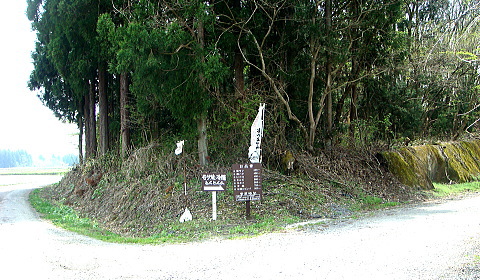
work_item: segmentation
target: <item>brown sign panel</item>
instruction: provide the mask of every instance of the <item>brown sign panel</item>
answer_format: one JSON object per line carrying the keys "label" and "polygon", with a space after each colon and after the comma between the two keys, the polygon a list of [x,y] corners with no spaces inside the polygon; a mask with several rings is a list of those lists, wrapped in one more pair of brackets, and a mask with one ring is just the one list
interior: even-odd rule
{"label": "brown sign panel", "polygon": [[226,189],[227,178],[226,174],[220,173],[203,173],[201,176],[202,181],[202,185],[203,191],[225,191]]}
{"label": "brown sign panel", "polygon": [[235,164],[232,166],[233,172],[233,188],[235,201],[244,201],[261,200],[262,192],[262,167],[261,163],[250,163],[248,164]]}

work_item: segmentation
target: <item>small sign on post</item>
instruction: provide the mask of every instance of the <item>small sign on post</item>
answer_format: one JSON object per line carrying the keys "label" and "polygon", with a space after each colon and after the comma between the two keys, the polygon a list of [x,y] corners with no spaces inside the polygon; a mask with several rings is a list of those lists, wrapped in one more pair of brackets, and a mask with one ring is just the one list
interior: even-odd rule
{"label": "small sign on post", "polygon": [[226,190],[226,186],[227,178],[226,174],[220,173],[203,173],[201,176],[202,181],[202,185],[203,191],[211,191],[212,193],[212,220],[216,220],[217,218],[217,212],[216,197],[217,191],[224,191]]}
{"label": "small sign on post", "polygon": [[226,174],[220,173],[204,173],[201,175],[202,179],[202,185],[203,191],[225,191],[227,179]]}

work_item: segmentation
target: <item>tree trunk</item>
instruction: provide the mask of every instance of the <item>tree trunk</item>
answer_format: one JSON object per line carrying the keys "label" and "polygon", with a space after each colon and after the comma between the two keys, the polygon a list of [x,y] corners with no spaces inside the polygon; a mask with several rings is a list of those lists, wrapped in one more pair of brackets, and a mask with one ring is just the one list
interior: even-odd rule
{"label": "tree trunk", "polygon": [[357,90],[357,86],[355,82],[351,87],[351,94],[350,119],[351,123],[352,123],[358,119],[357,103],[358,95]]}
{"label": "tree trunk", "polygon": [[[326,101],[327,135],[327,145],[331,144],[332,133],[333,123],[333,109],[332,92],[331,87],[332,89],[332,63],[330,57],[331,57],[330,52],[330,44],[327,43],[327,47],[325,67],[326,83],[325,87]],[[325,17],[326,31],[327,37],[329,37],[332,26],[332,0],[326,0],[325,5]],[[328,43],[329,38],[326,39]]]}
{"label": "tree trunk", "polygon": [[349,96],[351,96],[351,87],[352,87],[350,83],[349,82],[346,86],[342,95],[338,101],[336,105],[335,115],[334,122],[334,126],[337,127],[340,122],[341,122],[343,117],[342,115],[345,103],[346,98]]}
{"label": "tree trunk", "polygon": [[[83,118],[80,113],[79,113],[77,117],[77,123],[79,131],[78,146],[78,156],[80,166],[84,161],[83,154],[83,141],[84,125]],[[80,109],[83,110],[83,109],[84,108]]]}
{"label": "tree trunk", "polygon": [[121,122],[120,120],[121,132],[121,153],[123,159],[128,155],[130,149],[131,143],[131,139],[129,123],[129,119],[128,96],[128,73],[121,73],[119,79],[120,77],[120,114]]}
{"label": "tree trunk", "polygon": [[316,74],[317,62],[316,64],[319,49],[316,45],[316,41],[311,39],[311,44],[310,72],[309,89],[308,104],[309,130],[309,135],[307,143],[307,150],[313,151],[314,147],[314,143],[315,139],[318,122],[315,118],[313,106],[313,99],[315,91],[314,84],[316,78]]}
{"label": "tree trunk", "polygon": [[239,99],[244,99],[245,97],[245,88],[244,75],[243,71],[244,69],[244,65],[243,58],[239,50],[236,50],[234,58],[235,59],[234,64],[235,87],[235,94],[238,100]]}
{"label": "tree trunk", "polygon": [[85,159],[87,160],[95,157],[97,149],[96,132],[96,125],[95,102],[95,96],[93,87],[93,83],[90,83],[88,92],[85,96],[84,116],[85,118],[85,154]]}
{"label": "tree trunk", "polygon": [[99,151],[101,156],[107,153],[109,149],[109,131],[108,127],[109,127],[108,111],[109,106],[108,105],[108,100],[106,88],[107,81],[106,80],[106,73],[105,66],[101,65],[99,68],[98,79],[99,109]]}
{"label": "tree trunk", "polygon": [[[351,75],[350,79],[351,87],[350,92],[351,96],[350,111],[350,131],[352,139],[352,144],[354,136],[356,121],[358,118],[357,102],[358,98],[358,93],[357,88],[359,72],[359,59],[357,54],[359,48],[358,43],[359,37],[358,39],[359,33],[358,29],[355,25],[351,30],[351,50],[352,54],[351,63]],[[351,8],[354,18],[361,18],[361,13],[358,1],[351,1],[350,4]]]}
{"label": "tree trunk", "polygon": [[206,114],[205,116],[201,116],[197,121],[197,127],[199,136],[198,137],[198,143],[199,163],[202,167],[203,166],[207,165],[209,157],[208,154],[207,131],[207,119]]}
{"label": "tree trunk", "polygon": [[331,146],[332,142],[333,115],[333,111],[332,90],[332,64],[329,58],[330,56],[328,51],[327,61],[325,64],[325,73],[326,77],[325,92],[326,117],[327,121],[326,122],[326,127],[327,135],[325,144],[328,146]]}
{"label": "tree trunk", "polygon": [[[89,120],[90,116],[90,112],[91,108],[90,107],[90,93],[87,93],[84,97],[84,106],[83,108],[84,112],[83,114],[84,118],[85,146],[85,158],[86,160],[92,157],[92,150],[91,145],[92,147],[91,139],[90,135],[91,131],[90,129],[91,123]],[[90,88],[89,86],[89,90],[90,92]]]}
{"label": "tree trunk", "polygon": [[[234,58],[234,66],[235,88],[235,94],[238,99],[245,99],[245,83],[243,69],[244,71],[244,64],[243,57],[239,48],[236,48]],[[240,17],[241,11],[241,0],[233,0],[233,12],[235,17]]]}
{"label": "tree trunk", "polygon": [[[199,164],[202,166],[206,166],[208,163],[208,154],[207,131],[207,112],[203,112],[201,116],[197,119],[198,142]],[[205,45],[205,38],[203,21],[199,20],[197,29],[198,35],[197,39],[200,46],[201,50],[203,50]],[[199,78],[202,89],[206,91],[207,87],[204,75],[200,72]],[[203,64],[205,62],[205,58],[202,53],[202,57],[200,58]]]}

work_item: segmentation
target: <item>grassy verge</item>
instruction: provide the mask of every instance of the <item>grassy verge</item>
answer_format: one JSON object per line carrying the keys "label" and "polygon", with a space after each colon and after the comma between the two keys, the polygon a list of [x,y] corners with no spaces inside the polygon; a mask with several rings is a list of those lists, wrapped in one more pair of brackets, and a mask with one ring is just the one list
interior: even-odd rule
{"label": "grassy verge", "polygon": [[[253,214],[252,220],[233,221],[228,219],[212,221],[213,220],[200,217],[188,222],[182,223],[178,221],[173,221],[157,226],[161,230],[157,233],[150,236],[138,237],[126,237],[112,232],[105,229],[96,222],[88,218],[83,218],[71,207],[58,203],[54,203],[45,199],[41,195],[42,189],[35,189],[30,196],[30,202],[35,209],[41,214],[43,218],[51,221],[56,225],[62,228],[100,240],[115,243],[156,244],[169,243],[179,243],[206,240],[216,238],[230,239],[245,238],[256,236],[267,233],[282,231],[288,225],[305,221],[296,216],[293,216],[286,211],[278,211],[269,215],[261,215]],[[354,211],[377,210],[398,205],[399,203],[384,202],[381,198],[367,196],[347,207]]]}
{"label": "grassy verge", "polygon": [[[238,219],[234,220],[224,217],[213,222],[210,218],[198,216],[191,222],[181,223],[176,219],[167,221],[163,224],[155,225],[156,229],[154,234],[137,237],[131,237],[119,234],[106,230],[104,226],[90,219],[81,216],[71,207],[44,199],[41,192],[45,189],[36,189],[31,193],[30,200],[33,207],[46,219],[51,221],[56,225],[65,229],[100,240],[117,243],[157,244],[166,243],[177,243],[206,240],[216,238],[229,239],[250,237],[272,232],[284,230],[286,225],[306,221],[283,208],[273,211],[273,206],[288,199],[292,193],[305,195],[309,193],[285,187],[280,192],[280,188],[276,189],[277,193],[273,194],[273,190],[270,190],[271,194],[269,199],[263,202],[265,207],[272,203],[272,211],[259,214],[253,213],[253,220]],[[357,195],[356,199],[350,198],[338,201],[338,205],[349,209],[349,216],[353,217],[365,211],[371,211],[398,206],[400,202],[389,202],[375,196],[363,195]],[[443,197],[467,192],[480,190],[480,182],[451,185],[445,184],[435,184],[435,189],[429,192],[431,197]],[[321,196],[315,195],[311,197],[302,197],[297,201],[305,204],[305,209],[311,209],[311,202],[322,204]]]}
{"label": "grassy verge", "polygon": [[104,241],[118,243],[156,244],[167,243],[178,243],[205,240],[218,237],[229,239],[248,237],[259,235],[284,229],[285,225],[299,221],[299,219],[291,216],[283,216],[278,218],[273,216],[265,217],[260,217],[254,216],[254,219],[250,221],[245,220],[240,224],[227,220],[219,220],[213,221],[209,219],[198,218],[188,222],[182,223],[175,221],[157,226],[160,228],[159,233],[149,236],[141,237],[126,237],[112,232],[105,229],[96,222],[88,218],[82,218],[72,207],[57,203],[53,203],[41,197],[41,193],[42,189],[35,189],[30,196],[30,203],[42,216],[42,218],[49,220],[57,226],[87,236]]}
{"label": "grassy verge", "polygon": [[[31,192],[29,200],[34,209],[41,214],[43,218],[49,220],[55,225],[65,229],[101,240],[121,242],[121,236],[118,235],[100,228],[97,223],[87,218],[82,218],[70,207],[59,204],[53,204],[40,196],[41,189],[36,189]],[[129,242],[126,239],[125,242]]]}
{"label": "grassy verge", "polygon": [[480,182],[467,182],[469,183],[453,184],[442,184],[434,183],[434,185],[435,189],[431,191],[434,196],[437,197],[444,197],[463,193],[467,192],[478,191],[480,190]]}

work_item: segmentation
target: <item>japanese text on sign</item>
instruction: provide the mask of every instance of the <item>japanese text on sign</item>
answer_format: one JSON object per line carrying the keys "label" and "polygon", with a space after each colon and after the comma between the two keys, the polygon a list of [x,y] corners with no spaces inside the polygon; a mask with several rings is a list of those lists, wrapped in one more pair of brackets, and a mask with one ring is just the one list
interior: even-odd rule
{"label": "japanese text on sign", "polygon": [[226,174],[212,173],[205,173],[201,175],[203,191],[225,191],[226,187],[227,178]]}
{"label": "japanese text on sign", "polygon": [[261,200],[262,192],[262,168],[261,163],[251,163],[249,164],[235,164],[232,166],[233,172],[233,186],[235,201],[240,201]]}

